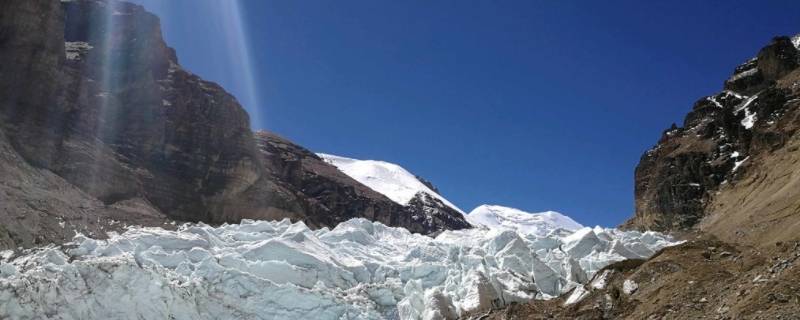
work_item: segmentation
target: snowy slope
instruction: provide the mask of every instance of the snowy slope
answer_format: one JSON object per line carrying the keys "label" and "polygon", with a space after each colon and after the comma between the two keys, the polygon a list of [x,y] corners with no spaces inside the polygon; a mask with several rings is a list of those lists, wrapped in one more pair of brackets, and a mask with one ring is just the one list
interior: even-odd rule
{"label": "snowy slope", "polygon": [[28,251],[17,257],[0,251],[0,319],[30,319],[53,314],[60,319],[428,319],[454,318],[467,312],[525,300],[550,298],[586,282],[602,266],[627,258],[644,258],[670,243],[670,239],[655,233],[624,232],[612,229],[584,228],[568,235],[555,233],[543,237],[506,230],[481,228],[444,232],[435,238],[413,234],[402,228],[392,228],[363,219],[352,219],[332,229],[311,230],[301,223],[256,221],[213,227],[202,224],[186,224],[176,231],[133,227],[121,235],[112,234],[108,240],[96,240],[77,235],[73,244],[60,248],[52,246]]}
{"label": "snowy slope", "polygon": [[419,193],[423,193],[441,201],[442,203],[463,214],[466,214],[456,206],[418,180],[415,175],[409,172],[400,166],[392,163],[382,161],[370,160],[361,160],[320,153],[318,155],[325,161],[333,165],[346,174],[359,182],[384,195],[396,203],[403,205],[407,205]]}
{"label": "snowy slope", "polygon": [[523,234],[534,234],[538,236],[545,236],[551,232],[560,229],[571,231],[577,230],[584,227],[572,219],[562,214],[553,211],[549,211],[538,213],[530,213],[512,208],[494,205],[481,205],[470,212],[467,216],[467,221],[474,225],[480,225],[494,229],[498,228],[516,231]]}

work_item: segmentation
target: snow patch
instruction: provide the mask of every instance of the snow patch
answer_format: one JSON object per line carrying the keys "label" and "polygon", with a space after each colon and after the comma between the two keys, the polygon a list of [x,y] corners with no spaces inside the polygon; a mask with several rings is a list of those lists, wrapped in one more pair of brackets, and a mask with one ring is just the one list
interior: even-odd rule
{"label": "snow patch", "polygon": [[749,159],[749,156],[740,161],[736,161],[734,164],[734,167],[732,168],[732,172],[736,172],[739,167],[745,162]]}
{"label": "snow patch", "polygon": [[15,253],[11,250],[4,250],[0,251],[0,261],[6,261],[12,258],[14,254]]}
{"label": "snow patch", "polygon": [[748,109],[745,109],[745,116],[743,120],[741,121],[741,125],[747,129],[751,129],[754,125],[757,120],[756,117],[756,113],[752,112]]}
{"label": "snow patch", "polygon": [[589,291],[587,290],[582,286],[579,286],[575,288],[575,289],[570,295],[564,303],[566,305],[571,305],[579,302],[589,295]]}
{"label": "snow patch", "polygon": [[86,53],[93,48],[89,43],[85,42],[65,42],[65,56],[67,60],[79,60],[82,54]]}
{"label": "snow patch", "polygon": [[10,261],[0,262],[0,318],[35,318],[41,315],[60,315],[69,319],[329,319],[421,319],[452,318],[469,312],[532,299],[548,299],[573,289],[580,293],[589,276],[603,266],[628,258],[646,258],[662,247],[674,244],[670,238],[656,233],[597,228],[583,228],[574,233],[554,232],[544,237],[507,230],[474,229],[444,232],[432,238],[362,219],[352,219],[330,229],[309,230],[302,222],[244,220],[240,223],[213,227],[203,224],[184,224],[174,231],[157,228],[130,227],[124,234],[110,234],[106,241],[78,235],[64,248],[52,246],[28,251]]}
{"label": "snow patch", "polygon": [[741,125],[747,129],[751,129],[757,120],[756,113],[751,111],[748,107],[753,102],[758,98],[758,94],[753,95],[747,98],[747,99],[734,109],[734,114],[738,114],[743,111],[745,112],[744,119],[741,121]]}
{"label": "snow patch", "polygon": [[606,287],[608,278],[611,274],[611,270],[605,270],[603,273],[598,276],[595,276],[595,278],[591,283],[591,287],[594,289],[602,290]]}
{"label": "snow patch", "polygon": [[758,69],[758,68],[753,67],[755,68],[748,69],[744,71],[735,74],[727,81],[731,82],[747,77],[755,75],[759,70]]}
{"label": "snow patch", "polygon": [[634,293],[638,290],[638,285],[635,281],[628,279],[626,279],[623,283],[623,292],[628,295],[630,295]]}
{"label": "snow patch", "polygon": [[737,114],[743,110],[747,109],[748,106],[754,101],[758,98],[758,94],[754,95],[746,98],[740,105],[734,108],[734,113]]}
{"label": "snow patch", "polygon": [[747,98],[733,91],[729,90],[724,90],[723,93],[727,96],[732,96],[738,99],[744,99]]}
{"label": "snow patch", "polygon": [[717,101],[715,96],[710,96],[706,98],[706,100],[711,102],[712,103],[717,107],[721,109],[724,108],[722,104]]}

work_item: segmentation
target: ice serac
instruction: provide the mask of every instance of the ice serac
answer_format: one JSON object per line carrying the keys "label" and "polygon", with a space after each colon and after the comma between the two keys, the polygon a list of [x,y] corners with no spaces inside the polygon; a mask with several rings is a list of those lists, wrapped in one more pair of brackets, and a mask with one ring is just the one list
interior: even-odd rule
{"label": "ice serac", "polygon": [[465,213],[435,190],[431,183],[418,177],[399,165],[383,161],[371,160],[361,160],[321,153],[317,155],[328,163],[334,166],[352,178],[408,209],[411,218],[424,224],[441,224],[452,225],[451,229],[458,229],[469,227],[469,223],[464,218]]}
{"label": "ice serac", "polygon": [[470,229],[444,232],[434,238],[358,218],[339,224],[336,228],[312,230],[301,222],[279,221],[250,221],[216,227],[200,224],[186,224],[173,231],[156,228],[131,227],[126,232],[101,240],[78,235],[70,245],[63,247],[52,246],[28,250],[16,256],[9,252],[0,252],[0,318],[30,318],[42,315],[58,315],[64,319],[106,318],[123,319],[209,319],[230,318],[253,319],[450,319],[471,312],[534,299],[546,299],[568,291],[587,281],[596,269],[624,258],[617,250],[627,248],[626,254],[640,251],[642,258],[673,242],[667,237],[653,233],[625,232],[610,229],[586,228],[572,235],[551,234],[544,238],[509,230]]}
{"label": "ice serac", "polygon": [[[674,124],[664,132],[656,145],[642,156],[635,172],[636,214],[624,226],[642,229],[663,230],[680,230],[697,227],[713,230],[719,236],[732,240],[746,234],[761,233],[762,228],[775,228],[776,234],[783,231],[772,222],[786,215],[800,198],[800,187],[787,187],[800,185],[790,172],[797,172],[798,130],[800,126],[800,90],[797,85],[800,74],[800,53],[796,37],[776,37],[753,58],[735,68],[733,75],[725,81],[721,92],[699,99],[685,118],[682,126]],[[751,226],[759,232],[748,232]]]}
{"label": "ice serac", "polygon": [[530,213],[518,209],[495,205],[481,205],[470,212],[467,216],[467,220],[474,225],[481,225],[490,228],[500,228],[512,230],[525,234],[535,234],[538,236],[544,236],[555,230],[562,229],[566,231],[573,231],[584,227],[572,219],[560,213],[552,211],[548,211],[539,213]]}

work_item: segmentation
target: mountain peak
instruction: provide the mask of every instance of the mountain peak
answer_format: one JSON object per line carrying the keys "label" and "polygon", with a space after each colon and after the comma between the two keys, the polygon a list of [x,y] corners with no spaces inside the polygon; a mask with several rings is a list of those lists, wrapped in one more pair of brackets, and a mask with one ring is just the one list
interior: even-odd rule
{"label": "mountain peak", "polygon": [[407,205],[414,199],[420,196],[428,196],[440,201],[445,205],[465,215],[465,212],[446,199],[435,190],[430,187],[430,183],[420,178],[397,164],[376,160],[362,160],[321,153],[316,154],[327,162],[335,166],[344,173],[365,185],[382,194],[398,204]]}
{"label": "mountain peak", "polygon": [[555,230],[562,229],[572,231],[583,228],[583,226],[567,216],[554,211],[548,211],[536,213],[527,212],[514,208],[496,205],[490,205],[484,204],[473,209],[467,217],[468,221],[473,224],[485,226],[492,229],[504,229],[513,230],[525,234],[533,234],[539,236],[543,236]]}

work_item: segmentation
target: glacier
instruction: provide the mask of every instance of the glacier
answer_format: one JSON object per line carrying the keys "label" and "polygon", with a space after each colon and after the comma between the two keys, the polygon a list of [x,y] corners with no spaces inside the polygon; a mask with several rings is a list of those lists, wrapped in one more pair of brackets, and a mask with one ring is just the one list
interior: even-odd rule
{"label": "glacier", "polygon": [[311,230],[301,222],[244,220],[240,223],[211,226],[203,224],[185,224],[174,230],[155,228],[130,227],[122,234],[112,233],[104,240],[78,235],[68,244],[0,254],[0,318],[23,319],[341,319],[452,319],[467,313],[533,299],[550,299],[586,283],[597,270],[611,263],[630,258],[647,258],[662,248],[676,243],[670,237],[656,233],[582,227],[576,230],[552,228],[547,232],[482,227],[466,230],[444,232],[433,238],[362,219],[352,219],[332,229]]}

